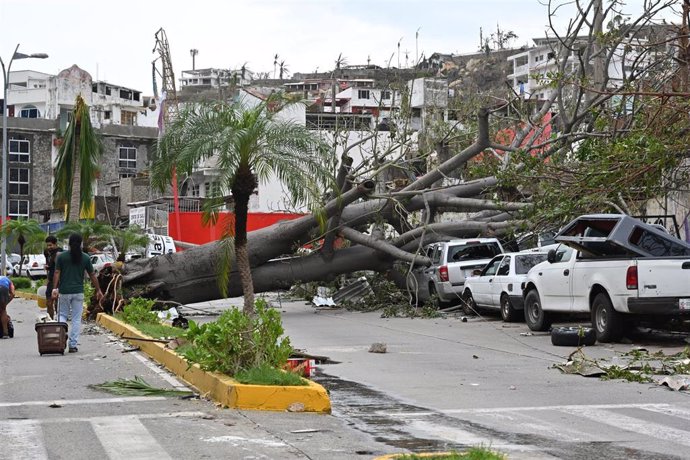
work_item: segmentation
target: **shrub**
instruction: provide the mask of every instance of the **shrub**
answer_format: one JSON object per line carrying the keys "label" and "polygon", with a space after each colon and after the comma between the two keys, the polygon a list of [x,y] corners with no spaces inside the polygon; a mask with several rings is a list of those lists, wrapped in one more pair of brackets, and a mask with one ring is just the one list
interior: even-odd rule
{"label": "shrub", "polygon": [[23,289],[30,288],[32,287],[32,283],[30,279],[25,277],[14,277],[13,276],[12,281],[16,289]]}
{"label": "shrub", "polygon": [[159,323],[157,312],[152,312],[151,310],[155,303],[155,301],[148,299],[137,297],[130,299],[128,304],[124,307],[123,312],[117,316],[123,321],[129,324],[143,323],[146,324],[155,324]]}
{"label": "shrub", "polygon": [[244,384],[267,385],[292,386],[304,386],[308,383],[302,378],[296,374],[277,369],[266,364],[244,370],[239,371],[235,376],[236,380]]}
{"label": "shrub", "polygon": [[182,353],[185,358],[200,365],[205,370],[215,371],[234,376],[240,371],[264,365],[276,368],[282,368],[293,350],[288,337],[281,337],[284,333],[279,312],[268,307],[266,300],[260,299],[256,301],[256,318],[250,318],[239,309],[226,310],[216,321],[200,325],[190,321],[185,337],[191,343],[191,347],[186,347]]}

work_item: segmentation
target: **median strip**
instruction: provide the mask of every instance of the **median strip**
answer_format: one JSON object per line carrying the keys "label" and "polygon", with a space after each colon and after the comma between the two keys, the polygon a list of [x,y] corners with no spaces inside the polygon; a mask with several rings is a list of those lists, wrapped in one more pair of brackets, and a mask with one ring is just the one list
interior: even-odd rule
{"label": "median strip", "polygon": [[305,386],[282,386],[242,384],[225,375],[202,370],[199,365],[190,363],[163,344],[140,339],[151,339],[135,328],[107,314],[98,313],[97,322],[117,335],[130,337],[129,341],[135,344],[145,353],[206,396],[226,407],[240,409],[280,411],[297,411],[329,413],[331,409],[329,397],[325,389],[320,385],[311,381]]}

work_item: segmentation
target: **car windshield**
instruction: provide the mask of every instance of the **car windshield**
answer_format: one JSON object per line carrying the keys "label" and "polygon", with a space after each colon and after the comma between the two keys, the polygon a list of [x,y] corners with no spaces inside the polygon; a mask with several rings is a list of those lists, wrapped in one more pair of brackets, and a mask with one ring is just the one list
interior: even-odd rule
{"label": "car windshield", "polygon": [[497,243],[493,242],[494,243],[484,243],[464,245],[458,245],[449,247],[448,251],[447,262],[451,262],[480,259],[489,259],[501,253],[501,251]]}
{"label": "car windshield", "polygon": [[547,259],[547,254],[537,253],[539,254],[530,254],[520,255],[516,256],[515,264],[515,268],[516,274],[526,274],[531,268]]}

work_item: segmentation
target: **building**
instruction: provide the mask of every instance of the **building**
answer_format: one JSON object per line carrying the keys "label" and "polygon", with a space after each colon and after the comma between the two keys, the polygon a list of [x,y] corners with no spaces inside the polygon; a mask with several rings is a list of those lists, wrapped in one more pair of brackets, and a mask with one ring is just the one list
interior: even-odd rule
{"label": "building", "polygon": [[64,131],[67,125],[69,114],[73,108],[76,97],[79,93],[90,108],[92,123],[96,126],[107,125],[156,126],[158,115],[152,109],[156,108],[151,102],[152,98],[144,96],[140,91],[102,81],[93,81],[89,73],[75,65],[54,75],[29,70],[13,71],[8,75],[7,108],[9,117],[30,118],[59,119],[59,130]]}
{"label": "building", "polygon": [[[62,210],[54,208],[52,200],[52,189],[54,180],[53,169],[60,143],[59,119],[50,120],[42,118],[12,117],[8,119],[8,216],[14,218],[36,218],[41,222],[62,219]],[[148,127],[113,125],[103,125],[97,130],[102,138],[104,149],[100,164],[100,175],[94,185],[94,195],[119,200],[105,184],[125,178],[133,177],[148,169],[152,148],[157,138],[157,129]],[[109,215],[109,208],[95,210],[97,219],[114,223],[124,215]],[[150,194],[150,187],[146,187]]]}

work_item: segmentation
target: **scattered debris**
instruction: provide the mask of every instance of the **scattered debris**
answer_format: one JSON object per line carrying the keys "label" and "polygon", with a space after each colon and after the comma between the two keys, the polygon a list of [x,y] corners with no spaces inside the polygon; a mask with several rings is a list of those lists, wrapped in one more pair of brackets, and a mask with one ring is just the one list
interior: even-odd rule
{"label": "scattered debris", "polygon": [[605,360],[597,360],[587,357],[580,347],[569,355],[567,362],[553,365],[566,374],[577,374],[587,377],[599,377],[605,380],[623,379],[627,381],[645,383],[654,382],[678,391],[690,389],[690,347],[683,351],[672,355],[667,355],[662,351],[651,353],[643,348],[634,349],[609,362]]}
{"label": "scattered debris", "polygon": [[63,406],[61,404],[55,403],[53,403],[48,406],[50,408],[62,408]]}
{"label": "scattered debris", "polygon": [[298,430],[293,430],[289,432],[292,433],[297,434],[306,433],[312,433],[321,432],[325,430],[317,429],[300,429]]}
{"label": "scattered debris", "polygon": [[690,375],[680,375],[676,376],[667,376],[659,380],[657,383],[662,386],[666,386],[675,391],[679,391],[690,390]]}
{"label": "scattered debris", "polygon": [[304,404],[300,402],[297,402],[290,404],[287,409],[288,412],[304,412],[305,408]]}
{"label": "scattered debris", "polygon": [[384,343],[373,343],[370,347],[368,351],[370,352],[368,353],[387,353],[387,345]]}
{"label": "scattered debris", "polygon": [[136,351],[140,351],[142,349],[138,346],[133,347],[127,348],[122,350],[122,353],[127,353]]}
{"label": "scattered debris", "polygon": [[101,384],[90,385],[87,387],[94,389],[108,392],[119,395],[136,396],[186,396],[195,394],[191,391],[185,390],[173,390],[153,387],[141,378],[135,375],[134,380],[126,379],[119,379],[116,381],[105,382]]}
{"label": "scattered debris", "polygon": [[520,336],[533,336],[533,333],[531,332],[524,332],[520,333]]}
{"label": "scattered debris", "polygon": [[476,355],[472,355],[473,359],[478,359],[480,358]]}
{"label": "scattered debris", "polygon": [[509,387],[509,390],[516,390],[516,386],[512,385]]}
{"label": "scattered debris", "polygon": [[320,286],[317,289],[317,294],[313,297],[312,302],[316,306],[324,306],[335,307],[336,303],[331,296],[330,290],[328,287]]}
{"label": "scattered debris", "polygon": [[461,318],[461,322],[465,322],[464,323],[468,322],[468,318],[464,316]]}

